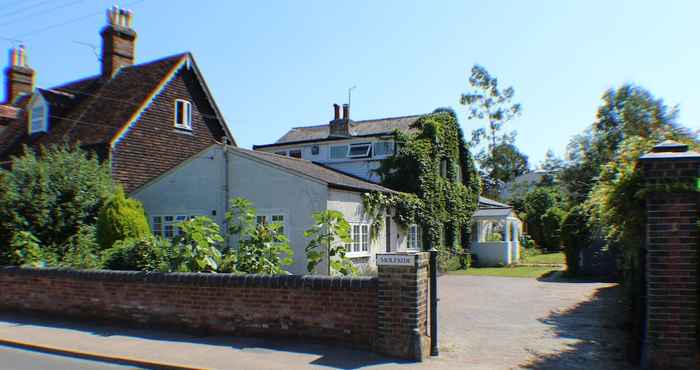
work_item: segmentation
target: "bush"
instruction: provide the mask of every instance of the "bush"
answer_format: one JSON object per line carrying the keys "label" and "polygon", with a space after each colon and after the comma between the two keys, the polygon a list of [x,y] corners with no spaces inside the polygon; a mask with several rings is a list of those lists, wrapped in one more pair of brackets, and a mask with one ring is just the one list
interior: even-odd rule
{"label": "bush", "polygon": [[104,268],[114,270],[126,270],[157,271],[166,272],[170,271],[170,265],[168,258],[173,247],[171,242],[166,239],[150,236],[139,239],[129,238],[115,242],[113,246],[103,252],[102,259]]}
{"label": "bush", "polygon": [[122,188],[118,187],[115,193],[108,199],[100,210],[97,221],[97,240],[101,248],[106,249],[111,247],[115,242],[129,238],[141,239],[151,234],[150,228],[144,211],[141,203],[134,199],[127,198]]}
{"label": "bush", "polygon": [[222,256],[219,248],[224,240],[220,232],[219,225],[207,217],[202,216],[189,220],[185,221],[177,225],[180,232],[173,240],[173,248],[170,260],[170,266],[171,270],[179,272],[216,272],[221,264]]}
{"label": "bush", "polygon": [[551,207],[541,216],[541,222],[543,237],[541,246],[548,251],[556,251],[561,249],[561,225],[563,220],[566,216],[566,212],[557,207]]}
{"label": "bush", "polygon": [[329,268],[330,274],[353,275],[357,274],[358,270],[354,265],[350,259],[346,257],[346,249],[345,244],[352,242],[350,235],[350,226],[340,211],[327,210],[313,214],[315,225],[310,229],[304,232],[304,236],[311,239],[305,250],[307,258],[307,269],[309,273],[315,273],[319,263],[326,260],[330,264]]}
{"label": "bush", "polygon": [[590,241],[590,234],[587,223],[590,216],[584,207],[579,205],[571,209],[566,215],[562,222],[561,235],[565,253],[567,266],[567,274],[574,275],[578,275],[580,263],[579,258],[581,250],[587,246]]}
{"label": "bush", "polygon": [[60,248],[62,257],[57,264],[59,267],[63,267],[79,269],[98,269],[102,267],[99,249],[96,240],[94,226],[81,226],[76,234],[69,238],[66,244]]}
{"label": "bush", "polygon": [[28,232],[22,231],[14,234],[11,239],[9,247],[3,259],[12,265],[23,266],[39,267],[44,265],[44,263],[40,246],[40,242],[35,236]]}

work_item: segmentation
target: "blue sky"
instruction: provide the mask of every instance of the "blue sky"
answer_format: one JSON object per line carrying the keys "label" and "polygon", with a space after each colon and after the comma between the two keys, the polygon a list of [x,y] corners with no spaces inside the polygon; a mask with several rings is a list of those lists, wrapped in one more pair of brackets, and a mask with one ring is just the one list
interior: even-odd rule
{"label": "blue sky", "polygon": [[[601,94],[607,89],[629,81],[640,84],[671,105],[680,105],[680,123],[700,130],[700,41],[699,2],[693,1],[356,1],[267,1],[263,2],[138,0],[117,2],[133,9],[138,36],[137,59],[141,62],[184,51],[192,51],[240,146],[271,143],[293,126],[327,123],[332,117],[332,104],[347,102],[347,89],[354,85],[351,117],[356,120],[424,113],[445,105],[456,109],[466,133],[486,123],[466,120],[464,107],[459,105],[459,94],[467,89],[468,70],[475,62],[484,66],[505,85],[512,85],[525,111],[508,125],[519,133],[516,143],[536,166],[549,148],[562,155],[571,136],[582,131],[593,121]],[[46,87],[97,73],[100,67],[91,49],[76,42],[100,45],[99,30],[104,23],[104,11],[114,0],[0,0],[0,37],[22,39],[27,46],[31,66],[37,70],[37,85]],[[13,43],[0,39],[8,49]]]}

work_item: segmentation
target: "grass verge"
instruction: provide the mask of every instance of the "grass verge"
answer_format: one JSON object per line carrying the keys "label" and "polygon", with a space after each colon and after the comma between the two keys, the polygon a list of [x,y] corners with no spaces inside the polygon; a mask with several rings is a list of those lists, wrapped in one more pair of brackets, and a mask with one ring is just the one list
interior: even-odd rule
{"label": "grass verge", "polygon": [[464,270],[460,270],[449,272],[449,274],[456,275],[479,276],[493,276],[510,277],[533,278],[538,278],[558,270],[557,268],[549,267],[528,267],[519,266],[515,267],[475,267]]}
{"label": "grass verge", "polygon": [[521,262],[529,264],[565,264],[565,254],[562,252],[557,252],[555,253],[547,253],[532,255],[525,256]]}

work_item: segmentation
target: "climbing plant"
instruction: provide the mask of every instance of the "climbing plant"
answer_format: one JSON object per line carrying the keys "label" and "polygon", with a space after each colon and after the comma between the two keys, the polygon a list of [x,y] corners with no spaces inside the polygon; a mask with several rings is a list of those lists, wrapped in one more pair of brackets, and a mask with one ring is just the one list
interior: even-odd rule
{"label": "climbing plant", "polygon": [[471,218],[477,207],[480,190],[480,182],[474,162],[454,112],[450,109],[438,109],[434,113],[423,116],[414,123],[410,132],[395,131],[394,135],[397,146],[397,154],[383,161],[377,172],[381,177],[383,185],[401,192],[396,194],[369,193],[364,196],[365,211],[376,222],[372,225],[373,235],[380,229],[383,217],[379,217],[388,209],[396,209],[398,223],[403,226],[415,223],[421,225],[424,246],[446,246],[454,250],[460,245],[467,245]]}

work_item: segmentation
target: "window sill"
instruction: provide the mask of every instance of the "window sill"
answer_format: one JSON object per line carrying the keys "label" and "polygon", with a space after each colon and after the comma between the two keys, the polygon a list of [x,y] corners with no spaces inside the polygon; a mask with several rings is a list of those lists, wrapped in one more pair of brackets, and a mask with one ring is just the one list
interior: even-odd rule
{"label": "window sill", "polygon": [[178,133],[190,135],[193,135],[192,130],[191,128],[175,126],[175,130],[174,131]]}
{"label": "window sill", "polygon": [[371,253],[367,252],[354,252],[352,253],[346,253],[346,257],[349,258],[358,258],[369,257]]}

